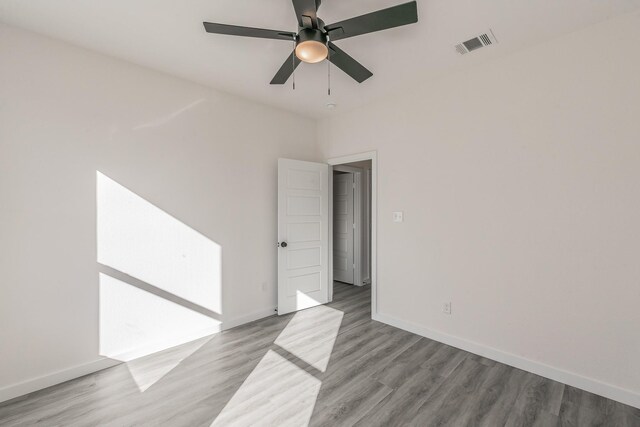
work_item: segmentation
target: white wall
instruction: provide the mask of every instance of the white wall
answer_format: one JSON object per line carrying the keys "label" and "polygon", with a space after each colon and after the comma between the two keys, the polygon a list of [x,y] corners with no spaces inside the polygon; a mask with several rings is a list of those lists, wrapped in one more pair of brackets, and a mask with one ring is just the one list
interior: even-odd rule
{"label": "white wall", "polygon": [[[47,379],[12,389],[15,384],[78,366],[77,372],[92,370],[99,357],[99,266],[97,262],[96,217],[97,213],[96,186],[99,172],[116,183],[114,200],[123,200],[123,207],[153,216],[150,223],[171,224],[169,233],[155,235],[153,227],[145,231],[146,241],[131,240],[112,247],[104,259],[119,261],[109,266],[170,292],[173,284],[157,284],[168,277],[178,277],[191,248],[197,257],[209,249],[215,255],[219,244],[222,262],[222,319],[230,324],[272,312],[276,304],[276,189],[278,156],[312,161],[318,157],[315,141],[306,137],[313,121],[234,97],[210,89],[13,28],[0,25],[0,401],[18,390],[29,391],[30,384],[47,385]],[[130,257],[121,255],[129,243],[159,256],[153,268],[138,272]],[[209,309],[217,309],[217,302],[201,301],[210,294],[192,289],[179,297]],[[124,215],[114,227],[121,231],[132,224]],[[215,266],[207,271],[206,260],[192,261],[215,277]],[[142,262],[149,254],[134,251]],[[180,249],[167,246],[172,238]],[[219,262],[219,256],[210,256],[211,262]],[[148,217],[136,218],[138,225]],[[64,373],[53,377],[65,380]]]}
{"label": "white wall", "polygon": [[[640,405],[640,50],[631,47],[640,44],[640,15],[635,13],[445,78],[354,111],[333,116],[318,126],[326,158],[374,150],[378,150],[378,201],[378,311],[387,320],[492,354],[529,362],[540,372],[551,372],[599,392]],[[392,211],[404,211],[405,223],[392,223]],[[451,300],[454,314],[443,315],[442,304]]]}

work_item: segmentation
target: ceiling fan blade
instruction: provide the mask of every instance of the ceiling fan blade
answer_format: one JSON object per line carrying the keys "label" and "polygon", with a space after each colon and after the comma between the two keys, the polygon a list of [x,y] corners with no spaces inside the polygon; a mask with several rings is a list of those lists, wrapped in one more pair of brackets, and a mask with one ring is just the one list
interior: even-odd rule
{"label": "ceiling fan blade", "polygon": [[331,51],[328,58],[331,62],[359,83],[361,83],[373,75],[370,71],[346,53],[340,49],[333,43],[329,43],[329,47]]}
{"label": "ceiling fan blade", "polygon": [[280,68],[273,78],[270,84],[274,85],[277,84],[284,84],[292,74],[295,68],[299,65],[301,61],[292,52],[285,61]]}
{"label": "ceiling fan blade", "polygon": [[418,21],[416,0],[407,3],[356,17],[325,26],[325,29],[329,34],[330,39],[334,41],[396,27],[413,23]]}
{"label": "ceiling fan blade", "polygon": [[292,0],[299,26],[305,28],[318,28],[318,24],[317,11],[320,5],[320,0]]}
{"label": "ceiling fan blade", "polygon": [[256,28],[230,25],[217,23],[203,22],[205,29],[208,33],[212,33],[239,36],[262,38],[292,41],[296,34],[291,32]]}

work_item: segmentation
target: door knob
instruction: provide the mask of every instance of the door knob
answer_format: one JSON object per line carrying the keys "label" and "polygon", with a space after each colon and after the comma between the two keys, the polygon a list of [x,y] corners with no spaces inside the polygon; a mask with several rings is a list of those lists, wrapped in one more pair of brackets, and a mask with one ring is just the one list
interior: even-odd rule
{"label": "door knob", "polygon": [[281,247],[286,248],[288,246],[287,242],[281,242],[280,245]]}

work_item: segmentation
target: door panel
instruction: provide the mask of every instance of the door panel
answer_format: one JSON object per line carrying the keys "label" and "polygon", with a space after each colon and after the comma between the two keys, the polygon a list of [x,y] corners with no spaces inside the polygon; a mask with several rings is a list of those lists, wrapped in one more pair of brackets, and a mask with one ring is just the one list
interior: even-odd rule
{"label": "door panel", "polygon": [[295,276],[288,279],[288,296],[295,297],[297,292],[302,292],[307,293],[320,291],[322,287],[322,278],[321,273],[317,272],[308,274]]}
{"label": "door panel", "polygon": [[292,243],[310,241],[314,241],[321,240],[321,222],[309,222],[305,223],[287,223],[287,235],[289,239],[288,242]]}
{"label": "door panel", "polygon": [[351,173],[340,174],[334,175],[333,218],[333,260],[334,280],[352,284],[354,283],[354,175]]}
{"label": "door panel", "polygon": [[314,248],[298,249],[289,249],[288,252],[288,266],[287,266],[289,270],[311,267],[317,267],[321,266],[321,254],[320,247],[312,247]]}
{"label": "door panel", "polygon": [[[295,215],[320,216],[322,213],[322,199],[318,196],[287,196],[286,215],[290,216]],[[309,191],[315,191],[314,189]]]}
{"label": "door panel", "polygon": [[284,314],[328,302],[329,289],[328,274],[328,165],[287,159],[279,159],[278,170],[278,314]]}

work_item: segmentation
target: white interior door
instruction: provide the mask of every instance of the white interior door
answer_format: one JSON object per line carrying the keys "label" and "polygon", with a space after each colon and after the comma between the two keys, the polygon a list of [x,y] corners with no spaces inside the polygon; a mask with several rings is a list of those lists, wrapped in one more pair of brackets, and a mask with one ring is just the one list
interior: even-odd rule
{"label": "white interior door", "polygon": [[335,174],[333,181],[334,185],[333,190],[333,260],[334,280],[354,284],[354,173]]}
{"label": "white interior door", "polygon": [[329,216],[328,165],[287,159],[279,159],[278,165],[278,314],[280,315],[329,302],[328,263],[328,220]]}

